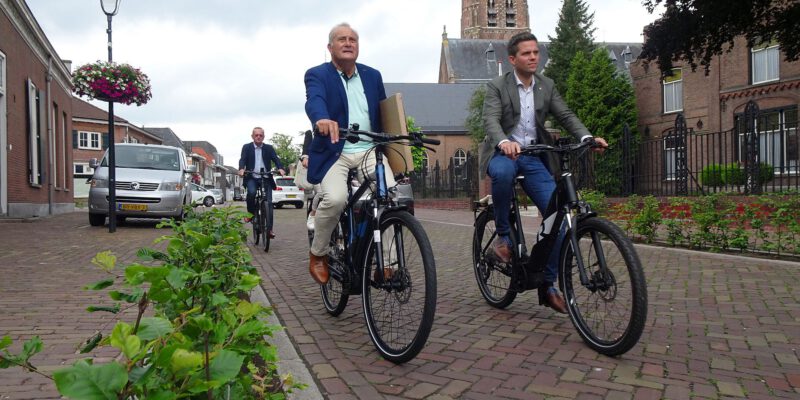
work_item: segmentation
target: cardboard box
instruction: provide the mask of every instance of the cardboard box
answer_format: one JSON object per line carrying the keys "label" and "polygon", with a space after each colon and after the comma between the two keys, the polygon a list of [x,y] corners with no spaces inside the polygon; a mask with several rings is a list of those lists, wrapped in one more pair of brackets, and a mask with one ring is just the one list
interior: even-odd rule
{"label": "cardboard box", "polygon": [[[397,93],[384,100],[380,103],[383,130],[385,133],[397,135],[408,135],[406,120],[403,104],[402,93]],[[409,146],[397,144],[390,144],[386,150],[386,158],[394,174],[413,171],[414,167],[412,154]]]}

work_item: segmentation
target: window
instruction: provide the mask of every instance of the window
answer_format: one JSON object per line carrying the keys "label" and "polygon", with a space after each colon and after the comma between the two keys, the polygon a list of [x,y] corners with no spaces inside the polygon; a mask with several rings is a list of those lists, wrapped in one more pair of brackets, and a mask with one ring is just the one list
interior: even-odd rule
{"label": "window", "polygon": [[516,10],[514,6],[514,0],[506,0],[506,27],[516,27]]}
{"label": "window", "polygon": [[101,150],[101,133],[96,132],[78,131],[78,145],[79,149]]}
{"label": "window", "polygon": [[680,68],[672,69],[672,76],[666,76],[663,81],[664,103],[664,113],[669,113],[682,111],[683,107],[682,100],[683,96],[682,85],[682,72]]}
{"label": "window", "polygon": [[73,169],[74,175],[90,175],[94,173],[94,170],[90,167],[88,163],[74,163],[73,165]]}
{"label": "window", "polygon": [[423,151],[422,156],[421,170],[425,172],[427,172],[429,169],[429,157],[427,153],[428,152]]}
{"label": "window", "polygon": [[42,140],[40,132],[40,111],[41,107],[39,93],[38,89],[29,78],[27,84],[28,141],[28,166],[29,182],[33,185],[38,186],[42,184]]}
{"label": "window", "polygon": [[463,149],[457,149],[455,153],[453,158],[453,162],[455,167],[458,167],[462,165],[466,162],[466,154]]}
{"label": "window", "polygon": [[[759,133],[759,162],[769,164],[774,170],[775,174],[797,174],[800,170],[800,150],[798,132],[798,110],[796,106],[762,111],[756,121],[756,128]],[[742,129],[738,139],[738,160],[742,162],[747,158],[747,147],[745,141],[747,133]],[[736,115],[735,124],[739,126],[741,115]]]}
{"label": "window", "polygon": [[678,156],[680,151],[683,151],[684,144],[681,137],[674,135],[669,135],[663,138],[663,152],[664,172],[665,180],[676,180],[678,176],[677,166],[678,168]]}
{"label": "window", "polygon": [[495,7],[495,0],[487,0],[487,27],[497,27],[497,11]]}
{"label": "window", "polygon": [[779,46],[776,44],[768,44],[758,48],[751,49],[752,57],[752,83],[755,84],[772,81],[779,79]]}

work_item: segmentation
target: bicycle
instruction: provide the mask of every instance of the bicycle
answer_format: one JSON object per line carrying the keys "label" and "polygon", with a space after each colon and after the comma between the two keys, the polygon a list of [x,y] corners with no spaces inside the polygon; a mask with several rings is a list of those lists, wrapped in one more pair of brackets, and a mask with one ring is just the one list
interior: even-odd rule
{"label": "bicycle", "polygon": [[256,211],[252,218],[253,238],[256,245],[260,242],[265,252],[269,251],[271,237],[270,236],[273,226],[273,218],[272,191],[276,186],[273,176],[274,171],[264,171],[263,168],[261,172],[251,171],[245,171],[245,173],[255,177],[258,181],[255,197]]}
{"label": "bicycle", "polygon": [[[473,265],[478,286],[487,304],[502,309],[511,304],[519,293],[533,289],[539,289],[539,305],[544,304],[544,272],[547,259],[559,233],[562,222],[566,221],[566,235],[559,252],[558,281],[566,300],[569,317],[581,337],[588,346],[601,354],[612,356],[624,354],[638,342],[644,327],[647,311],[647,290],[641,262],[631,241],[616,224],[597,216],[588,203],[579,198],[570,169],[570,159],[574,153],[586,151],[593,141],[569,145],[569,139],[558,139],[556,146],[538,144],[523,147],[521,154],[536,155],[552,152],[560,156],[562,173],[542,220],[536,242],[528,254],[516,194],[518,185],[525,178],[517,177],[510,215],[512,260],[509,264],[502,263],[489,249],[496,236],[494,224],[494,206],[481,201],[476,202],[473,244]],[[623,308],[630,305],[630,309],[619,311],[616,306]]]}
{"label": "bicycle", "polygon": [[350,295],[362,295],[362,306],[371,341],[383,358],[397,364],[412,360],[425,345],[433,324],[436,302],[436,273],[433,252],[427,235],[419,221],[409,211],[407,205],[400,204],[393,198],[392,189],[387,188],[382,150],[383,144],[394,143],[422,147],[426,144],[439,144],[438,140],[423,138],[418,134],[395,136],[359,130],[356,125],[351,129],[341,129],[345,141],[358,142],[359,134],[369,137],[377,144],[375,170],[365,174],[357,190],[350,184],[357,176],[357,170],[351,170],[347,179],[348,199],[337,225],[331,236],[329,259],[330,281],[321,287],[321,295],[326,311],[336,317],[344,311]]}

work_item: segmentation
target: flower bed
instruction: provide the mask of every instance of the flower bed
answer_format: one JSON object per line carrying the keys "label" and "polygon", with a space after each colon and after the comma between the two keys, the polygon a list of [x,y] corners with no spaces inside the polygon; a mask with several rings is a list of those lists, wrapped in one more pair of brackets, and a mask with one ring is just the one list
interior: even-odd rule
{"label": "flower bed", "polygon": [[95,99],[112,102],[116,102],[129,105],[134,103],[139,106],[148,102],[152,97],[149,77],[138,69],[126,64],[120,64],[98,61],[94,63],[86,64],[76,69],[73,74],[72,80],[74,87],[74,92],[79,96],[86,96],[91,99]]}

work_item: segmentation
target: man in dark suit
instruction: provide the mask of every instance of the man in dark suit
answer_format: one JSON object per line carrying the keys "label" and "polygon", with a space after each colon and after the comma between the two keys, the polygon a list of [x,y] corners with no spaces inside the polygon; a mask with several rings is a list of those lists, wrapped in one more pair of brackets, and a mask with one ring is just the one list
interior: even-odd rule
{"label": "man in dark suit", "polygon": [[[269,171],[273,162],[278,169],[279,175],[286,175],[283,167],[272,145],[264,144],[265,133],[261,127],[254,127],[251,135],[253,142],[243,145],[239,162],[239,175],[244,177],[244,183],[247,189],[246,199],[247,207],[247,211],[254,215],[256,211],[255,196],[257,185],[257,179],[250,175],[244,175],[245,170],[259,172],[262,170]],[[270,230],[269,235],[274,238],[274,233]],[[247,217],[246,222],[251,220]]]}
{"label": "man in dark suit", "polygon": [[[359,36],[346,22],[334,27],[329,34],[328,49],[331,55],[331,61],[309,69],[305,75],[306,98],[305,111],[317,133],[311,142],[308,152],[308,182],[320,185],[322,199],[318,206],[314,221],[315,233],[309,256],[309,266],[312,277],[320,284],[326,284],[329,278],[327,256],[329,249],[329,239],[345,205],[347,196],[346,178],[350,169],[365,166],[358,171],[374,169],[375,159],[372,142],[366,141],[351,143],[339,139],[339,128],[345,128],[357,123],[361,130],[382,132],[379,102],[387,98],[380,72],[368,66],[356,62],[359,50]],[[391,188],[395,183],[387,163],[386,168],[387,185]]]}
{"label": "man in dark suit", "polygon": [[[538,40],[533,34],[526,32],[514,35],[509,41],[507,49],[513,70],[487,83],[483,112],[483,119],[486,136],[479,148],[480,171],[485,171],[491,177],[496,230],[498,237],[493,246],[494,255],[500,260],[507,263],[511,260],[509,215],[515,177],[524,174],[523,189],[543,215],[556,186],[553,176],[559,169],[554,157],[527,156],[519,154],[522,146],[534,143],[553,144],[555,139],[542,127],[548,114],[553,115],[564,128],[578,140],[589,140],[593,137],[587,129],[567,106],[555,87],[552,80],[536,72],[539,58]],[[546,286],[540,289],[540,298],[544,304],[561,313],[567,313],[564,299],[554,286],[557,275],[558,252],[564,236],[562,230],[548,259],[545,274]],[[593,139],[604,148],[608,145],[601,137]]]}

